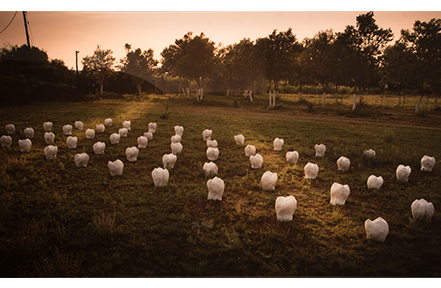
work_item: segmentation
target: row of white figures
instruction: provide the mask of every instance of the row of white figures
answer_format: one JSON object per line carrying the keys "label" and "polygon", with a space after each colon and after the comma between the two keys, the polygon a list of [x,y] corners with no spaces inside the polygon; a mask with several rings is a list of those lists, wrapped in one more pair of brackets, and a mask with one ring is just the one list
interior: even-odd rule
{"label": "row of white figures", "polygon": [[210,129],[205,129],[202,133],[202,137],[205,142],[207,146],[206,155],[207,159],[211,162],[204,162],[203,168],[205,175],[209,178],[206,183],[208,192],[207,200],[220,200],[221,202],[225,187],[224,181],[220,178],[216,176],[218,173],[218,166],[212,161],[216,161],[218,158],[220,153],[218,148],[218,144],[217,140],[212,140],[212,135],[213,131]]}

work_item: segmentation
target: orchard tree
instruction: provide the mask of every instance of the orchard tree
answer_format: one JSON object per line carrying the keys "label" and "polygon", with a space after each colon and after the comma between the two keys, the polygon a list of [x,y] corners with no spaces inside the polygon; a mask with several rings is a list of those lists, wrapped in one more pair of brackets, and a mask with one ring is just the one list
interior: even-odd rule
{"label": "orchard tree", "polygon": [[155,68],[157,67],[158,61],[153,59],[153,55],[154,51],[151,49],[142,51],[139,47],[135,50],[132,51],[131,44],[125,43],[126,57],[119,60],[121,64],[119,67],[121,70],[123,72],[131,75],[133,80],[136,85],[138,90],[138,94],[141,94],[142,90],[142,84],[144,80],[151,82],[150,80],[153,74]]}
{"label": "orchard tree", "polygon": [[100,86],[100,94],[103,94],[104,81],[111,75],[114,70],[113,66],[115,59],[111,54],[114,53],[109,49],[105,50],[101,49],[100,45],[98,45],[92,56],[88,56],[84,57],[82,61],[83,67],[83,72],[89,77],[96,80]]}

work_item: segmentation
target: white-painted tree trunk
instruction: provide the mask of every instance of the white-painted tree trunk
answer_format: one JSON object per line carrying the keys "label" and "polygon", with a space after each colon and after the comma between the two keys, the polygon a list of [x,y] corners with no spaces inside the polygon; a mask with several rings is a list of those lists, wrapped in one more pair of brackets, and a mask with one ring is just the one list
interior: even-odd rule
{"label": "white-painted tree trunk", "polygon": [[420,107],[419,107],[421,103],[422,99],[423,96],[422,95],[419,99],[417,104],[416,105],[415,109],[415,113],[417,116],[420,112]]}
{"label": "white-painted tree trunk", "polygon": [[230,90],[228,88],[227,90],[226,95],[228,98]]}
{"label": "white-painted tree trunk", "polygon": [[326,93],[323,93],[322,98],[322,107],[324,108],[325,107]]}
{"label": "white-painted tree trunk", "polygon": [[273,107],[275,107],[276,99],[276,91],[273,91]]}
{"label": "white-painted tree trunk", "polygon": [[269,90],[269,107],[272,107],[272,99],[271,90]]}
{"label": "white-painted tree trunk", "polygon": [[356,106],[356,94],[353,94],[353,105],[352,110],[355,110]]}
{"label": "white-painted tree trunk", "polygon": [[250,101],[253,102],[252,90],[250,90],[249,93]]}

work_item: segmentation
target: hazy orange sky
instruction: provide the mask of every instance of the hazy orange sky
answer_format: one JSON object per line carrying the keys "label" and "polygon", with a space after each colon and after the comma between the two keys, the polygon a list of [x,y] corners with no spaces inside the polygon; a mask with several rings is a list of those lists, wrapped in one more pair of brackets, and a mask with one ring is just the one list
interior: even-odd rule
{"label": "hazy orange sky", "polygon": [[[282,31],[292,28],[299,41],[307,37],[312,37],[319,31],[331,29],[335,32],[342,32],[347,25],[356,25],[356,16],[370,11],[229,11],[219,12],[214,9],[210,12],[194,11],[165,11],[171,8],[166,8],[161,12],[126,12],[122,11],[106,12],[65,11],[63,12],[26,9],[25,5],[21,10],[26,10],[30,27],[31,45],[35,46],[46,51],[51,59],[62,59],[68,68],[75,68],[75,50],[79,50],[79,68],[81,69],[81,59],[88,55],[92,55],[98,44],[104,49],[111,49],[118,63],[125,54],[124,44],[128,43],[132,44],[132,48],[153,49],[155,59],[160,60],[160,54],[163,49],[174,43],[175,39],[181,39],[185,33],[191,31],[197,35],[203,32],[209,38],[217,44],[227,45],[237,43],[244,38],[256,39],[260,37],[265,37],[275,29]],[[383,28],[392,28],[396,41],[399,37],[401,29],[411,29],[415,20],[428,21],[432,18],[441,18],[441,11],[377,11],[372,9],[377,24]],[[0,34],[0,46],[8,44],[21,46],[26,43],[26,39],[22,14],[19,10],[14,20],[6,30]],[[12,18],[16,11],[0,11],[0,31],[4,29]]]}

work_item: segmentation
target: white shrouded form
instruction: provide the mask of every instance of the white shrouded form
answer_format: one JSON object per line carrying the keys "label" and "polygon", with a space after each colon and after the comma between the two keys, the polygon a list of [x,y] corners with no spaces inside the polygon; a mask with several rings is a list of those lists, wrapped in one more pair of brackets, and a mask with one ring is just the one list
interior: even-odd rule
{"label": "white shrouded form", "polygon": [[208,180],[207,183],[208,193],[207,200],[217,200],[221,201],[224,191],[225,186],[224,181],[220,178],[216,176],[216,177],[213,178]]}
{"label": "white shrouded form", "polygon": [[281,222],[290,221],[294,220],[293,219],[293,215],[296,209],[297,205],[297,201],[294,196],[278,196],[276,199],[275,204],[275,208],[277,220]]}
{"label": "white shrouded form", "polygon": [[149,141],[153,139],[153,133],[149,131],[150,132],[146,132],[143,134]]}
{"label": "white shrouded form", "polygon": [[217,140],[207,140],[206,142],[207,148],[209,147],[216,148],[218,147],[218,143]]}
{"label": "white shrouded form", "polygon": [[83,122],[81,121],[75,121],[74,125],[76,129],[81,130],[83,130],[84,126]]}
{"label": "white shrouded form", "polygon": [[212,132],[213,131],[209,129],[205,129],[205,131],[204,129],[202,133],[203,139],[204,141],[211,140]]}
{"label": "white shrouded form", "polygon": [[104,142],[96,142],[93,146],[94,153],[97,155],[99,155],[104,154],[105,146],[106,146]]}
{"label": "white shrouded form", "polygon": [[396,172],[396,176],[397,180],[402,181],[408,182],[408,178],[411,173],[411,167],[409,166],[405,166],[401,164],[397,167]]}
{"label": "white shrouded form", "polygon": [[30,127],[28,127],[24,129],[24,133],[27,138],[33,138],[34,136],[34,129]]}
{"label": "white shrouded form", "polygon": [[73,126],[69,124],[65,124],[67,125],[63,125],[63,127],[62,127],[64,135],[68,136],[72,135],[72,132]]}
{"label": "white shrouded form", "polygon": [[171,135],[170,141],[171,139],[171,143],[180,143],[182,138],[180,135],[176,134],[172,136]]}
{"label": "white shrouded form", "polygon": [[239,145],[244,145],[245,139],[245,137],[241,134],[237,134],[239,135],[235,135],[234,138],[236,144]]}
{"label": "white shrouded form", "polygon": [[218,148],[208,147],[206,151],[206,155],[208,160],[213,161],[217,160],[219,156],[219,150]]}
{"label": "white shrouded form", "polygon": [[175,154],[171,153],[169,154],[164,154],[162,158],[163,168],[168,168],[173,169],[175,164],[177,160],[177,156]]}
{"label": "white shrouded form", "polygon": [[291,164],[296,164],[298,161],[299,157],[299,153],[296,151],[288,151],[286,154],[286,161]]}
{"label": "white shrouded form", "polygon": [[252,155],[255,155],[256,153],[256,147],[253,145],[248,145],[244,148],[245,154],[245,156],[248,157]]}
{"label": "white shrouded form", "polygon": [[326,146],[323,144],[316,144],[315,147],[316,154],[314,155],[317,157],[323,157],[326,151]]}
{"label": "white shrouded form", "polygon": [[152,170],[152,176],[153,182],[155,187],[162,187],[167,185],[168,184],[169,176],[169,171],[166,169],[159,167]]}
{"label": "white shrouded form", "polygon": [[44,122],[43,125],[44,131],[51,131],[53,127],[53,123],[48,121]]}
{"label": "white shrouded form", "polygon": [[44,154],[47,160],[51,160],[56,158],[58,150],[58,147],[53,145],[49,145],[44,148]]}
{"label": "white shrouded form", "polygon": [[124,166],[124,163],[120,160],[118,159],[114,161],[108,161],[108,165],[109,171],[111,176],[118,176],[122,175]]}
{"label": "white shrouded form", "polygon": [[367,183],[367,188],[369,189],[373,189],[380,190],[384,182],[382,176],[378,176],[378,177],[374,175],[370,175],[368,178]]}
{"label": "white shrouded form", "polygon": [[126,157],[129,162],[133,162],[137,161],[137,157],[139,152],[139,149],[137,147],[133,146],[134,147],[127,147],[125,153],[126,153]]}
{"label": "white shrouded form", "polygon": [[278,177],[277,173],[274,173],[270,171],[266,171],[262,176],[260,182],[263,190],[269,191],[271,190],[275,190],[275,186],[278,179]]}
{"label": "white shrouded form", "polygon": [[87,139],[93,139],[95,136],[95,130],[88,128],[87,130],[86,128],[85,134]]}
{"label": "white shrouded form", "polygon": [[27,138],[27,139],[22,140],[18,140],[18,145],[20,149],[21,152],[30,152],[32,145],[32,144],[31,140]]}
{"label": "white shrouded form", "polygon": [[331,187],[330,192],[330,203],[333,205],[344,205],[347,199],[350,194],[350,189],[348,185],[343,185],[339,183],[335,182]]}
{"label": "white shrouded form", "polygon": [[12,138],[10,136],[6,135],[2,135],[0,139],[1,147],[10,147],[12,144]]}
{"label": "white shrouded form", "polygon": [[147,137],[143,136],[140,136],[137,138],[138,148],[146,148],[148,144],[148,140]]}
{"label": "white shrouded form", "polygon": [[206,176],[211,178],[212,177],[218,174],[218,167],[215,163],[210,161],[211,162],[205,162],[203,166],[203,169]]}
{"label": "white shrouded form", "polygon": [[431,157],[427,155],[424,155],[421,160],[421,171],[424,171],[431,172],[433,168],[436,163],[436,161],[434,157]]}
{"label": "white shrouded form", "polygon": [[96,128],[97,133],[103,133],[105,130],[105,126],[102,124],[98,124],[97,123]]}
{"label": "white shrouded form", "polygon": [[423,198],[419,199],[416,199],[411,205],[411,207],[412,217],[417,220],[425,220],[429,221],[431,220],[434,213],[434,205],[430,202],[427,201]]}
{"label": "white shrouded form", "polygon": [[345,171],[349,170],[350,166],[350,159],[344,156],[342,156],[336,161],[337,165],[339,171]]}
{"label": "white shrouded form", "polygon": [[183,126],[176,125],[174,128],[175,134],[181,136],[181,137],[183,136],[184,128]]}
{"label": "white shrouded form", "polygon": [[118,134],[122,137],[127,137],[128,133],[128,129],[126,128],[121,128],[118,130]]}
{"label": "white shrouded form", "polygon": [[178,142],[179,143],[171,143],[170,145],[172,153],[176,155],[177,154],[178,154],[182,153],[183,147],[183,145],[182,144]]}
{"label": "white shrouded form", "polygon": [[383,218],[379,217],[373,221],[369,219],[366,220],[365,223],[366,238],[369,239],[380,242],[384,242],[389,232],[389,225]]}
{"label": "white shrouded form", "polygon": [[131,121],[127,120],[126,119],[123,123],[123,127],[130,131],[131,129]]}
{"label": "white shrouded form", "polygon": [[120,141],[121,135],[117,133],[112,133],[109,137],[111,144],[118,144]]}
{"label": "white shrouded form", "polygon": [[278,151],[282,150],[282,148],[284,144],[284,140],[280,138],[275,138],[273,142],[274,151]]}
{"label": "white shrouded form", "polygon": [[366,157],[370,158],[374,158],[376,156],[376,152],[372,149],[368,149],[363,152],[363,153]]}
{"label": "white shrouded form", "polygon": [[68,148],[71,149],[76,149],[77,147],[78,138],[75,136],[69,136],[68,138],[67,136],[66,143]]}
{"label": "white shrouded form", "polygon": [[75,156],[75,165],[78,167],[87,167],[90,156],[86,153],[77,153]]}
{"label": "white shrouded form", "polygon": [[15,132],[15,125],[13,124],[6,124],[5,127],[6,133],[10,135],[14,134]]}
{"label": "white shrouded form", "polygon": [[154,122],[150,122],[148,125],[148,131],[152,133],[152,134],[156,133],[157,125],[158,124]]}
{"label": "white shrouded form", "polygon": [[263,158],[260,154],[256,154],[254,155],[250,155],[249,159],[250,159],[251,168],[254,169],[260,169],[262,166],[263,162]]}
{"label": "white shrouded form", "polygon": [[114,121],[110,118],[106,118],[104,121],[104,125],[107,126],[112,126],[113,122]]}
{"label": "white shrouded form", "polygon": [[308,179],[315,179],[318,175],[319,170],[319,166],[318,165],[314,163],[309,162],[304,166],[305,178]]}
{"label": "white shrouded form", "polygon": [[45,132],[44,135],[44,139],[46,144],[53,144],[55,140],[55,134],[52,132]]}

